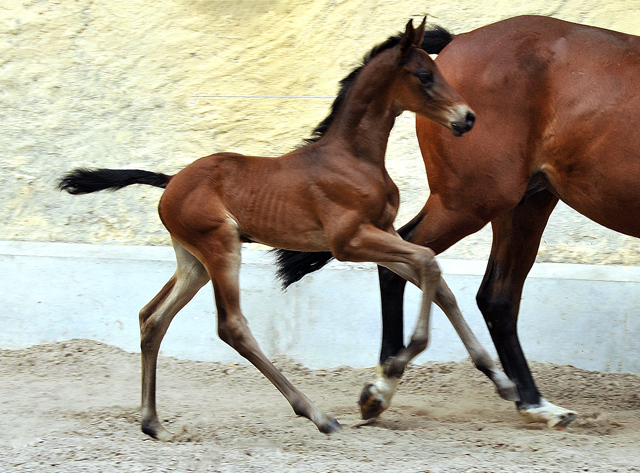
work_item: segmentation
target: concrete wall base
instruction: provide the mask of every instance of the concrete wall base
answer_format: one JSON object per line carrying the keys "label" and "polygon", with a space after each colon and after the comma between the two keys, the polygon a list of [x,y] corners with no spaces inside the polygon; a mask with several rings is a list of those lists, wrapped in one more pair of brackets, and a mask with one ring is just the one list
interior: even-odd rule
{"label": "concrete wall base", "polygon": [[[172,249],[167,247],[142,247],[0,241],[0,270],[3,275],[3,309],[1,314],[0,348],[15,349],[32,345],[75,338],[90,338],[134,352],[139,350],[138,312],[160,289],[174,272],[175,264]],[[311,368],[327,368],[343,365],[366,367],[376,365],[381,333],[379,293],[375,265],[333,263],[282,293],[275,278],[271,254],[261,249],[244,248],[241,278],[243,310],[258,341],[269,356],[284,354]],[[535,265],[525,287],[519,325],[522,345],[530,360],[572,365],[580,368],[608,372],[640,372],[640,319],[637,315],[640,298],[640,267],[577,265],[544,263]],[[243,359],[217,338],[214,303],[211,288],[207,285],[175,319],[162,345],[162,354],[187,359],[242,363]],[[468,321],[483,343],[495,354],[484,322],[475,304],[475,296],[487,262],[439,259],[440,266]],[[443,313],[435,308],[432,319],[432,338],[429,348],[415,361],[460,361],[468,356]],[[407,332],[413,328],[421,293],[409,286],[405,302]]]}

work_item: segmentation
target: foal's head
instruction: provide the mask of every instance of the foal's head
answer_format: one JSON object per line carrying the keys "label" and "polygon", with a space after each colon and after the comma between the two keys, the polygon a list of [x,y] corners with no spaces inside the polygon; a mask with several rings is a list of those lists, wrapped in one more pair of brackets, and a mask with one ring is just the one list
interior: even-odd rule
{"label": "foal's head", "polygon": [[398,46],[397,65],[398,69],[393,86],[396,106],[402,110],[408,110],[424,116],[450,129],[455,136],[460,136],[471,130],[475,121],[475,114],[460,95],[446,82],[440,73],[436,64],[426,52],[420,48],[425,34],[425,19],[415,30],[410,20]]}

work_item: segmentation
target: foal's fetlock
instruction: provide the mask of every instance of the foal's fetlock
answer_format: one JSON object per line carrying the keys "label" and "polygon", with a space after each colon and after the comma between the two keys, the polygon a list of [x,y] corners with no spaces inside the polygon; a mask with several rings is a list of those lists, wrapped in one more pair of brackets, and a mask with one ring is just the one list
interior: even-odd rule
{"label": "foal's fetlock", "polygon": [[297,398],[290,402],[296,416],[304,417],[312,421],[317,427],[319,431],[328,434],[341,430],[342,428],[336,419],[324,413],[315,407],[308,399]]}
{"label": "foal's fetlock", "polygon": [[158,422],[144,422],[144,420],[141,424],[141,428],[142,432],[157,440],[163,441],[167,442],[173,440],[173,435],[167,430]]}
{"label": "foal's fetlock", "polygon": [[505,376],[506,379],[500,381],[496,381],[496,389],[498,393],[503,399],[516,402],[520,401],[520,397],[518,392],[517,387],[512,381]]}
{"label": "foal's fetlock", "polygon": [[317,426],[320,432],[327,434],[330,434],[342,430],[342,427],[337,420],[330,416],[324,414],[324,421],[316,423]]}

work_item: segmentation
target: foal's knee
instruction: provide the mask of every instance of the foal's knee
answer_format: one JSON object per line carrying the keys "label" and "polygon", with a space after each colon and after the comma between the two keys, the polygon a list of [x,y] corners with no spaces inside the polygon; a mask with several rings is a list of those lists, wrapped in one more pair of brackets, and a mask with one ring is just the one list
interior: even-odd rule
{"label": "foal's knee", "polygon": [[438,283],[441,277],[441,271],[437,262],[435,258],[435,252],[429,248],[425,248],[421,253],[419,257],[418,262],[420,269],[422,278],[427,280],[425,281],[431,284],[435,284]]}

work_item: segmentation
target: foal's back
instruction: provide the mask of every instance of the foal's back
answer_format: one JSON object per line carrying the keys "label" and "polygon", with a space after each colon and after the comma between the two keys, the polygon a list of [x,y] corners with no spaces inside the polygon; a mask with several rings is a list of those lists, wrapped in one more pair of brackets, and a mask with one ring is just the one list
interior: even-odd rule
{"label": "foal's back", "polygon": [[485,219],[490,220],[500,212],[516,205],[527,191],[543,185],[576,210],[595,221],[623,233],[640,236],[640,221],[636,217],[640,211],[640,132],[640,37],[544,17],[525,16],[499,22],[459,36],[438,56],[437,63],[445,76],[479,114],[476,129],[462,140],[451,140],[435,127],[419,118],[419,136],[426,163],[432,194],[442,194],[447,201],[463,201]]}

